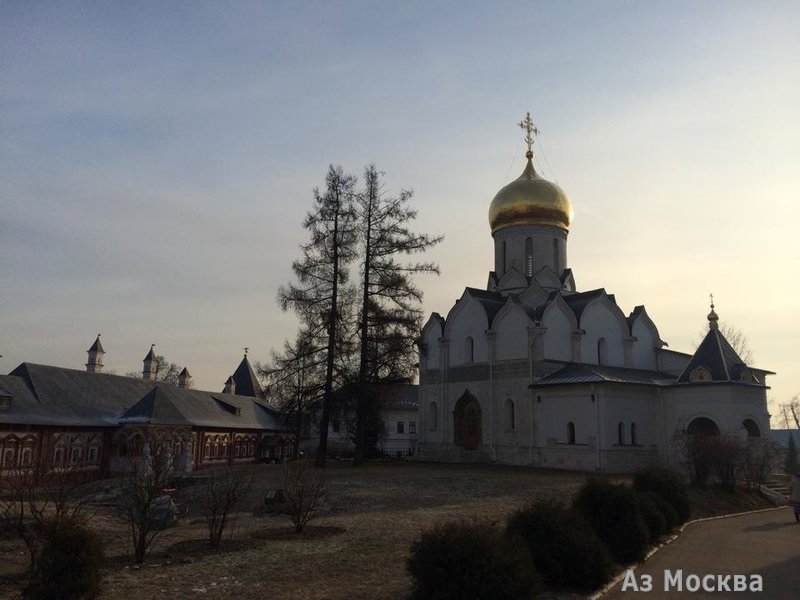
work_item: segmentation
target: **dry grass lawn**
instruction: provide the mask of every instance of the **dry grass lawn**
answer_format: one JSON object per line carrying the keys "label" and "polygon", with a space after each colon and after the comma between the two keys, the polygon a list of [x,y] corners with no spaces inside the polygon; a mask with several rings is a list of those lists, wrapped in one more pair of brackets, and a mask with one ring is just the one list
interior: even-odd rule
{"label": "dry grass lawn", "polygon": [[[422,530],[441,520],[475,516],[499,521],[540,494],[569,499],[585,479],[587,474],[500,466],[444,465],[400,462],[371,464],[357,469],[346,463],[332,463],[327,470],[326,511],[301,534],[294,534],[288,517],[258,515],[265,490],[279,487],[283,472],[281,465],[253,465],[245,469],[256,480],[248,510],[238,515],[234,529],[217,552],[208,550],[205,522],[192,512],[175,527],[164,531],[144,567],[134,567],[131,546],[125,526],[111,507],[98,507],[88,524],[102,537],[106,554],[102,599],[194,598],[283,599],[394,599],[407,597],[411,582],[404,566],[409,547]],[[0,597],[15,597],[20,587],[19,575],[27,561],[21,545],[0,540]],[[701,500],[702,508],[695,516],[727,511],[711,496]],[[755,506],[759,501],[744,501],[743,510]]]}

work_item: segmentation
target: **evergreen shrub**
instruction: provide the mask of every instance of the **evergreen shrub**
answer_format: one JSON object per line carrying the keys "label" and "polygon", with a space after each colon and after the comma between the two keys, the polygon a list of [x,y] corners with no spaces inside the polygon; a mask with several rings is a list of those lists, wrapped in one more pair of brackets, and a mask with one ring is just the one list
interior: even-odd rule
{"label": "evergreen shrub", "polygon": [[614,484],[602,479],[593,478],[587,481],[581,488],[573,503],[574,509],[586,518],[602,541],[607,544],[614,559],[621,564],[626,564],[639,561],[643,558],[648,548],[649,534],[641,514],[635,491],[622,484]]}
{"label": "evergreen shrub", "polygon": [[572,587],[584,590],[592,590],[601,586],[612,577],[612,560],[608,548],[598,537],[590,525],[579,515],[558,501],[549,499],[538,500],[514,513],[507,523],[507,533],[511,536],[517,534],[525,542],[535,566],[549,584]]}
{"label": "evergreen shrub", "polygon": [[[659,501],[659,497],[652,492],[643,492],[636,495],[637,499],[638,505],[649,534],[649,539],[651,544],[657,543],[660,537],[669,531],[669,529],[666,518],[662,511]],[[667,505],[665,501],[661,502]]]}
{"label": "evergreen shrub", "polygon": [[407,567],[413,579],[412,598],[416,600],[478,600],[490,598],[498,600],[520,600],[534,597],[540,586],[540,576],[533,568],[524,546],[519,540],[511,540],[490,523],[473,520],[461,520],[436,525],[423,533],[411,546]]}
{"label": "evergreen shrub", "polygon": [[655,502],[664,518],[666,526],[664,533],[671,533],[681,523],[677,513],[672,505],[666,500],[664,498],[653,492],[640,492],[640,495],[647,495]]}
{"label": "evergreen shrub", "polygon": [[100,588],[100,570],[103,557],[102,545],[96,535],[74,519],[63,518],[45,523],[43,531],[43,547],[34,572],[22,595],[27,600],[72,600],[93,599],[98,595]]}
{"label": "evergreen shrub", "polygon": [[638,492],[652,492],[664,499],[672,506],[677,514],[678,520],[677,524],[685,523],[690,518],[690,502],[686,485],[678,473],[668,468],[658,467],[653,467],[641,470],[634,474],[633,487]]}

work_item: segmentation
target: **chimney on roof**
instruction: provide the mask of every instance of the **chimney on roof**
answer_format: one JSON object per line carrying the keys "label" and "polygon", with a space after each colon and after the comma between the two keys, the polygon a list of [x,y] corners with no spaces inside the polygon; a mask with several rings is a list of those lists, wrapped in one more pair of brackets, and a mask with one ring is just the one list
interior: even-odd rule
{"label": "chimney on roof", "polygon": [[143,379],[148,380],[155,380],[158,370],[158,361],[154,351],[154,344],[151,344],[151,348],[143,361]]}
{"label": "chimney on roof", "polygon": [[187,368],[185,366],[178,376],[178,388],[191,388],[191,376]]}
{"label": "chimney on roof", "polygon": [[225,383],[225,387],[224,388],[223,393],[228,394],[232,394],[232,395],[236,393],[236,384],[234,380],[233,376],[230,376]]}
{"label": "chimney on roof", "polygon": [[87,372],[94,373],[98,373],[102,372],[103,364],[103,357],[105,353],[100,341],[100,334],[97,334],[96,340],[87,352],[88,354],[88,362],[85,364]]}

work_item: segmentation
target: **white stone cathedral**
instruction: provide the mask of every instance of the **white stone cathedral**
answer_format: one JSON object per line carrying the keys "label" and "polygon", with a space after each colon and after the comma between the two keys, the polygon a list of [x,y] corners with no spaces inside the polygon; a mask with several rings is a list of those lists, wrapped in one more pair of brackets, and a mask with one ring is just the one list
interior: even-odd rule
{"label": "white stone cathedral", "polygon": [[527,133],[527,164],[521,176],[498,191],[489,208],[489,222],[495,250],[494,270],[490,272],[486,291],[467,287],[445,318],[434,312],[423,327],[420,365],[418,454],[421,459],[457,462],[483,461],[544,467],[617,472],[628,472],[647,465],[671,464],[679,460],[675,438],[685,431],[753,437],[769,435],[765,377],[772,372],[746,366],[719,330],[713,301],[708,319],[709,331],[693,355],[669,350],[643,305],[626,315],[604,288],[579,292],[567,260],[568,233],[573,216],[572,205],[561,187],[540,177],[533,168],[532,134],[536,132],[529,115],[520,124]]}

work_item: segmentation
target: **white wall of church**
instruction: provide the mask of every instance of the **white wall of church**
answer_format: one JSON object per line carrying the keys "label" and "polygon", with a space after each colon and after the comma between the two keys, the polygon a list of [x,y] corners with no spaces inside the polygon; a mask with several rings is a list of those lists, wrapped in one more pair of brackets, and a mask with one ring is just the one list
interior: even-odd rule
{"label": "white wall of church", "polygon": [[659,349],[657,353],[658,366],[658,370],[673,374],[677,376],[681,373],[692,357],[686,354],[663,349]]}
{"label": "white wall of church", "polygon": [[657,350],[656,345],[658,341],[656,332],[642,319],[638,319],[633,323],[632,330],[632,336],[637,339],[633,346],[633,367],[640,369],[657,370],[657,359],[656,361]]}
{"label": "white wall of church", "polygon": [[[483,308],[477,301],[470,299],[461,299],[465,305],[448,318],[445,334],[449,342],[449,365],[461,365],[488,361],[488,350],[485,332],[488,327],[487,318]],[[470,356],[468,338],[471,339],[472,351],[472,356]]]}
{"label": "white wall of church", "polygon": [[417,431],[417,439],[420,444],[434,444],[442,442],[443,438],[442,411],[442,401],[440,393],[440,386],[438,381],[430,384],[420,384],[418,392]]}
{"label": "white wall of church", "polygon": [[532,323],[526,312],[520,306],[515,306],[506,312],[505,310],[495,318],[496,338],[496,360],[503,360],[524,358],[528,356],[527,342],[528,338],[528,328]]}
{"label": "white wall of church", "polygon": [[[618,317],[605,304],[596,301],[591,303],[585,308],[581,318],[580,326],[586,332],[581,340],[581,356],[582,362],[612,365],[617,366],[625,366],[625,358],[623,340],[623,334]],[[598,349],[604,344],[606,355],[602,361],[598,359]],[[605,343],[600,342],[601,338]]]}
{"label": "white wall of church", "polygon": [[675,386],[665,390],[665,416],[670,428],[667,433],[670,439],[677,433],[683,432],[695,418],[705,417],[711,419],[719,428],[722,434],[746,437],[746,431],[743,425],[745,419],[753,419],[764,436],[769,434],[769,415],[766,402],[766,391],[763,387],[738,384],[710,384],[703,384]]}
{"label": "white wall of church", "polygon": [[493,449],[498,461],[508,464],[528,465],[531,461],[531,449],[533,441],[531,430],[532,421],[530,392],[528,388],[527,361],[518,361],[516,368],[516,376],[507,377],[497,380],[494,387],[494,400],[495,416],[493,420],[492,441]]}
{"label": "white wall of church", "polygon": [[568,361],[572,361],[572,335],[573,325],[567,315],[563,312],[562,308],[554,303],[546,309],[541,322],[542,326],[546,328],[543,340],[544,359]]}
{"label": "white wall of church", "polygon": [[425,348],[424,364],[427,368],[432,369],[439,368],[440,357],[439,340],[442,335],[441,327],[432,324],[423,331],[423,341]]}

